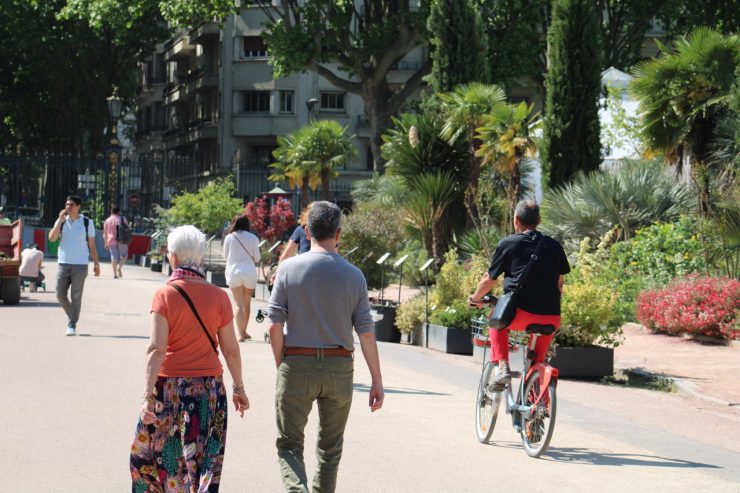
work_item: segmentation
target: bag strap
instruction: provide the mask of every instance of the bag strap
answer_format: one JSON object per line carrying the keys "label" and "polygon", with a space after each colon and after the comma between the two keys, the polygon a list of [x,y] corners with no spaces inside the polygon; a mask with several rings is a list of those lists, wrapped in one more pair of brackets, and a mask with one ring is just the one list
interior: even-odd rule
{"label": "bag strap", "polygon": [[253,256],[247,249],[243,243],[241,241],[236,234],[236,232],[235,232],[231,234],[233,235],[233,236],[239,243],[244,250],[249,256],[253,262],[254,266],[258,265]]}
{"label": "bag strap", "polygon": [[173,283],[170,285],[177,290],[182,296],[185,300],[191,309],[200,324],[212,347],[217,356],[218,354],[217,348],[216,344],[206,328],[206,327],[198,313],[192,301],[183,288]]}
{"label": "bag strap", "polygon": [[534,251],[531,256],[529,261],[518,282],[513,291],[516,295],[522,288],[524,283],[532,269],[534,262],[539,259],[537,258],[544,240],[544,235],[543,233]]}

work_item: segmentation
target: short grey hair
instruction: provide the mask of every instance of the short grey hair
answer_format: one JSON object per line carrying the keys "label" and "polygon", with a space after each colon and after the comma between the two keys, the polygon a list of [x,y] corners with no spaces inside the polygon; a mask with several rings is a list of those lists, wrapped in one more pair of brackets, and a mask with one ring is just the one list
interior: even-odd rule
{"label": "short grey hair", "polygon": [[334,237],[340,226],[341,218],[341,210],[337,205],[327,201],[316,201],[313,205],[308,215],[307,222],[307,227],[311,238],[321,241]]}
{"label": "short grey hair", "polygon": [[518,218],[522,225],[534,228],[540,223],[540,211],[539,206],[534,200],[526,199],[518,202],[515,209],[515,217]]}
{"label": "short grey hair", "polygon": [[170,232],[167,238],[167,243],[168,251],[177,255],[178,262],[181,264],[200,265],[206,253],[206,235],[193,225],[187,225],[175,228]]}

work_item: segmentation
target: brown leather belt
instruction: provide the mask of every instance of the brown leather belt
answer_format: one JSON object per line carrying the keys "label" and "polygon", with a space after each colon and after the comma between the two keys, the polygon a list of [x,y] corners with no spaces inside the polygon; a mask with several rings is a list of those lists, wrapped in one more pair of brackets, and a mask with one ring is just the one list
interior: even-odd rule
{"label": "brown leather belt", "polygon": [[321,348],[295,347],[287,347],[283,349],[285,356],[299,355],[304,356],[329,357],[345,357],[352,356],[353,352],[343,347]]}

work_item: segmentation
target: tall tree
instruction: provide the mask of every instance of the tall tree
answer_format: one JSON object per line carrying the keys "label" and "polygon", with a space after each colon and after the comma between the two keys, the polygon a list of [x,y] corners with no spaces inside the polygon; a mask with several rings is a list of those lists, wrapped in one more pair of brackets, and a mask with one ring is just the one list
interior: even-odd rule
{"label": "tall tree", "polygon": [[690,35],[681,37],[674,42],[675,50],[662,47],[662,57],[639,64],[635,70],[635,79],[632,83],[631,90],[640,103],[639,109],[643,123],[643,135],[649,148],[663,154],[668,162],[680,167],[689,158],[692,176],[699,189],[699,204],[702,215],[707,216],[711,211],[712,173],[711,158],[712,144],[719,124],[730,110],[732,85],[735,81],[735,72],[740,63],[740,37],[736,35],[725,36],[710,28],[697,28]]}
{"label": "tall tree", "polygon": [[450,92],[458,85],[473,82],[488,82],[489,77],[488,56],[488,46],[479,11],[470,0],[460,0],[451,2],[447,0],[432,0],[428,23],[433,64],[430,82],[436,92]]}
{"label": "tall tree", "polygon": [[382,132],[391,125],[391,117],[397,113],[402,104],[418,89],[423,77],[431,71],[431,59],[421,63],[405,81],[399,84],[391,83],[389,76],[396,68],[396,64],[413,50],[427,43],[426,22],[429,7],[423,1],[419,9],[411,8],[409,0],[365,0],[358,9],[353,0],[281,0],[279,8],[263,7],[269,21],[263,34],[270,51],[271,62],[278,78],[295,72],[310,70],[325,78],[339,89],[362,96],[371,129],[371,148],[376,171],[383,172],[384,164],[381,156]]}
{"label": "tall tree", "polygon": [[549,169],[550,185],[555,186],[565,183],[579,171],[597,170],[601,162],[600,131],[598,112],[601,70],[601,52],[599,38],[599,15],[593,2],[589,0],[555,0],[553,4],[553,16],[548,34],[549,56],[549,67],[546,77],[546,113],[544,123],[544,144],[543,155],[545,166]]}
{"label": "tall tree", "polygon": [[476,154],[481,142],[477,135],[477,129],[482,125],[485,115],[489,114],[496,105],[504,104],[506,93],[498,86],[489,84],[473,83],[459,86],[452,92],[440,95],[442,102],[441,110],[446,119],[440,135],[452,145],[456,145],[460,140],[468,144],[469,166],[469,178],[465,195],[465,202],[468,213],[468,226],[472,226],[478,215],[476,201],[480,176],[481,160]]}
{"label": "tall tree", "polygon": [[[81,152],[102,150],[104,129],[109,123],[105,98],[111,95],[114,86],[119,87],[119,94],[131,102],[136,90],[137,62],[140,53],[166,35],[156,3],[141,9],[112,8],[108,11],[92,13],[94,0],[35,2],[13,0],[0,3],[0,35],[13,42],[0,45],[0,112],[3,116],[0,126],[0,145],[10,145],[43,150],[58,149]],[[108,0],[108,4],[124,2]]]}
{"label": "tall tree", "polygon": [[725,34],[740,33],[740,0],[704,0],[700,2],[693,0],[668,0],[657,16],[661,23],[668,39],[672,39],[678,36],[687,34],[695,28],[701,26],[707,26]]}

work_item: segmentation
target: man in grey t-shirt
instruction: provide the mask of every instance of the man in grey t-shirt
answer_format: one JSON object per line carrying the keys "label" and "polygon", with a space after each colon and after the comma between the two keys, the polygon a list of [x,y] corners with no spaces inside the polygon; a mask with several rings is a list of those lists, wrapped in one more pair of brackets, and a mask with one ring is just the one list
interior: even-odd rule
{"label": "man in grey t-shirt", "polygon": [[[306,233],[311,242],[310,252],[285,260],[278,270],[268,309],[270,341],[278,370],[276,390],[276,410],[279,436],[277,440],[278,458],[286,491],[319,491],[327,493],[335,491],[338,467],[341,457],[344,432],[351,405],[353,389],[353,326],[358,335],[362,351],[370,372],[372,381],[369,394],[370,409],[374,412],[382,407],[384,396],[378,353],[365,278],[361,271],[338,254],[337,247],[341,233],[340,225],[341,211],[336,205],[324,201],[315,203],[308,217]],[[308,484],[303,457],[305,425],[315,400],[319,410],[319,428],[317,442],[318,465],[311,489]]]}

